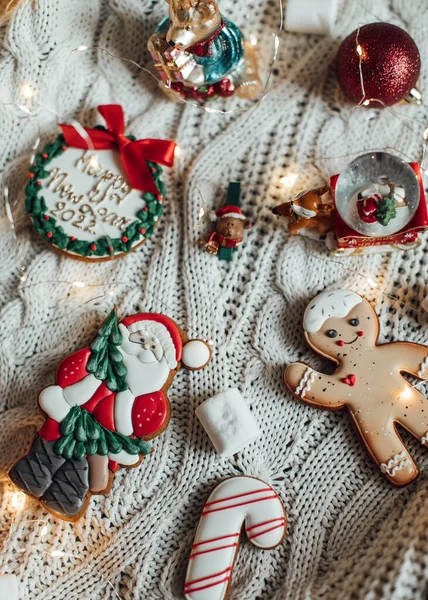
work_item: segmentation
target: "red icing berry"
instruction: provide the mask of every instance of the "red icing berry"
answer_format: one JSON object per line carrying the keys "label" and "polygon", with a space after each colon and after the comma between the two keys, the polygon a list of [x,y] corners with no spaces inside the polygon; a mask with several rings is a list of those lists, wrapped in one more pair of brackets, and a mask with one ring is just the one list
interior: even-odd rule
{"label": "red icing berry", "polygon": [[143,210],[146,212],[148,211],[148,207],[146,205],[146,208],[145,206]]}
{"label": "red icing berry", "polygon": [[146,229],[142,228],[141,227],[140,232],[143,236],[146,232]]}
{"label": "red icing berry", "polygon": [[45,221],[49,221],[50,217],[49,216],[45,214],[43,217]]}
{"label": "red icing berry", "polygon": [[156,168],[155,167],[151,167],[151,169],[152,173],[156,173]]}
{"label": "red icing berry", "polygon": [[128,237],[124,236],[123,235],[121,239],[124,243],[128,242]]}
{"label": "red icing berry", "polygon": [[48,154],[47,153],[43,153],[42,156],[43,159],[47,159],[48,158]]}
{"label": "red icing berry", "polygon": [[34,178],[35,174],[34,176],[34,173],[30,172],[28,175],[28,176],[30,179]]}
{"label": "red icing berry", "polygon": [[48,231],[50,232],[47,232],[46,237],[47,235],[47,238],[51,239],[53,235],[52,232]]}
{"label": "red icing berry", "polygon": [[74,242],[76,239],[76,237],[74,236],[70,236],[70,241]]}
{"label": "red icing berry", "polygon": [[67,150],[68,147],[64,145],[65,146],[63,146],[60,148],[64,151]]}
{"label": "red icing berry", "polygon": [[36,180],[36,185],[40,187],[42,184],[42,183],[39,179],[37,182]]}
{"label": "red icing berry", "polygon": [[96,244],[92,244],[91,243],[90,248],[92,251],[96,251],[97,249],[97,248]]}
{"label": "red icing berry", "polygon": [[163,199],[163,198],[162,194],[158,193],[156,196],[156,198],[158,201],[162,201]]}
{"label": "red icing berry", "polygon": [[108,250],[110,253],[113,253],[114,249],[111,245],[110,247],[109,245]]}
{"label": "red icing berry", "polygon": [[338,342],[337,340],[337,345],[341,346],[345,346],[344,345],[345,342],[343,340],[339,340]]}

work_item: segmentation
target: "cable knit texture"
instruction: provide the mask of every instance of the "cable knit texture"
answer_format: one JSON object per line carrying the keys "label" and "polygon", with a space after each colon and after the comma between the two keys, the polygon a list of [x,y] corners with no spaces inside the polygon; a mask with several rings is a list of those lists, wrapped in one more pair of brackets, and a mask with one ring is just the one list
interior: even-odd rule
{"label": "cable knit texture", "polygon": [[[285,226],[268,209],[301,189],[319,185],[363,151],[394,148],[410,160],[421,160],[424,108],[407,106],[393,107],[407,127],[389,111],[351,110],[339,91],[331,65],[341,39],[359,25],[382,19],[405,27],[414,38],[422,54],[422,90],[428,95],[427,0],[342,1],[333,38],[283,33],[267,97],[254,111],[219,115],[168,101],[158,90],[155,80],[129,63],[118,61],[97,49],[72,53],[77,46],[98,46],[152,68],[146,41],[168,8],[163,0],[22,0],[9,22],[0,27],[0,162],[2,185],[8,186],[16,227],[16,241],[1,206],[0,321],[0,465],[4,473],[27,450],[43,420],[35,401],[40,390],[54,382],[55,367],[65,356],[89,343],[114,303],[121,317],[139,311],[160,311],[191,327],[188,335],[212,337],[215,343],[213,362],[199,373],[180,372],[169,392],[173,413],[169,429],[154,441],[155,452],[136,469],[118,472],[110,495],[93,497],[85,517],[75,525],[51,518],[31,499],[17,512],[12,487],[4,474],[1,489],[0,572],[17,574],[25,600],[94,600],[115,598],[114,587],[124,600],[183,599],[184,574],[196,526],[207,495],[220,479],[237,473],[259,477],[277,489],[288,512],[289,530],[281,547],[262,552],[243,540],[234,572],[230,600],[359,600],[424,600],[428,586],[428,451],[416,440],[402,434],[421,469],[421,477],[407,489],[395,489],[383,477],[360,444],[346,414],[316,410],[290,397],[282,380],[283,369],[290,361],[303,360],[318,368],[321,361],[305,347],[300,328],[306,302],[328,286],[344,286],[367,295],[380,314],[383,341],[401,339],[427,343],[427,317],[420,305],[426,293],[427,255],[423,247],[412,252],[331,260],[322,244],[300,237],[290,237]],[[87,127],[99,123],[97,104],[122,103],[127,119],[127,131],[139,137],[174,138],[182,148],[181,160],[164,176],[168,188],[165,214],[153,238],[134,254],[114,263],[90,265],[59,256],[35,234],[24,213],[23,191],[33,146],[39,136],[43,145],[57,133],[56,123],[74,118]],[[232,458],[219,458],[195,416],[195,408],[205,399],[231,386],[240,389],[263,431],[259,440]],[[229,264],[201,251],[198,236],[211,230],[208,218],[197,228],[202,193],[207,213],[224,203],[228,181],[242,181],[242,208],[255,223]],[[279,9],[276,1],[221,0],[222,12],[257,39],[264,78],[273,52],[272,32],[279,28]],[[36,91],[28,104],[35,118],[30,118],[15,105],[24,104],[23,83]],[[112,286],[75,288],[73,280],[93,284],[119,282],[116,296],[105,295]],[[380,288],[373,289],[362,278],[343,269],[341,262],[375,280]],[[245,101],[233,97],[215,106],[230,109],[246,107]],[[293,187],[279,185],[279,178],[298,172],[300,177]],[[68,553],[64,558],[49,557],[53,549]],[[19,267],[26,267],[27,281],[19,281]],[[398,300],[386,298],[379,290],[398,296]]]}

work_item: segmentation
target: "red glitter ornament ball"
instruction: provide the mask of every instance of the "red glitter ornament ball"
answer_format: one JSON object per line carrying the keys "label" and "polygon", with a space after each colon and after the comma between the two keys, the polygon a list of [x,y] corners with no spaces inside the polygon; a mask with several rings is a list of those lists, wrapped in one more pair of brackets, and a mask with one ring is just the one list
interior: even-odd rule
{"label": "red glitter ornament ball", "polygon": [[356,103],[379,108],[383,106],[390,106],[406,97],[415,86],[419,76],[421,63],[418,49],[414,41],[406,31],[394,25],[380,22],[363,26],[349,35],[340,46],[336,59],[336,73],[339,84],[344,93]]}

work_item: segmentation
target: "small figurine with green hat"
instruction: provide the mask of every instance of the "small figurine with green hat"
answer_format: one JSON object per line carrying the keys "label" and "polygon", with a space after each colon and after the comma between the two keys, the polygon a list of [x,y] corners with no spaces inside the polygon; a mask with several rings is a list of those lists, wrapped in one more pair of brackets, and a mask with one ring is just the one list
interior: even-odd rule
{"label": "small figurine with green hat", "polygon": [[203,245],[206,251],[211,254],[217,254],[219,259],[229,261],[233,260],[233,250],[243,242],[244,231],[252,227],[252,221],[246,218],[240,207],[240,191],[241,187],[239,182],[231,182],[229,185],[226,205],[211,213],[210,215],[211,219],[216,225],[216,229],[207,240],[201,240],[201,245]]}

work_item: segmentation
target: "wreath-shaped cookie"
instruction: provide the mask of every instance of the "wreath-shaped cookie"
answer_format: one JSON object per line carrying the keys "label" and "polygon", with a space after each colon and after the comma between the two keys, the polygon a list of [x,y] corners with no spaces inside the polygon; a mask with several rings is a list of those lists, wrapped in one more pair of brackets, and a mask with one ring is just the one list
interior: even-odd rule
{"label": "wreath-shaped cookie", "polygon": [[110,128],[99,127],[82,131],[71,126],[61,125],[62,133],[54,141],[49,143],[37,154],[29,172],[29,181],[26,187],[26,210],[31,217],[37,232],[56,249],[78,259],[101,261],[115,258],[134,250],[152,236],[158,220],[162,214],[165,186],[161,178],[162,168],[159,163],[169,166],[173,165],[175,144],[164,140],[140,140],[123,134],[124,127],[122,107],[116,105],[98,107]]}

